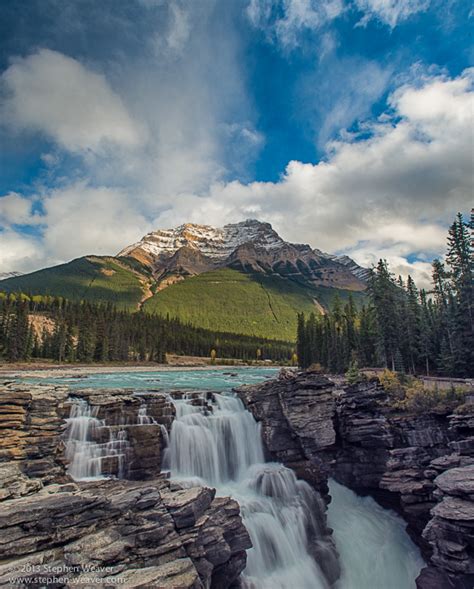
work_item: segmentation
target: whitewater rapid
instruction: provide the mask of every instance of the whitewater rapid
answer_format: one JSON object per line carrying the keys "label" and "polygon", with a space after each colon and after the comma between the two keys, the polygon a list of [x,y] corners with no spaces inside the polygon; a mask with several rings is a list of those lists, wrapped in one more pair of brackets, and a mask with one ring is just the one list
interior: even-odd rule
{"label": "whitewater rapid", "polygon": [[[215,487],[219,495],[230,495],[239,502],[244,523],[249,533],[253,547],[248,552],[247,566],[243,574],[243,585],[248,589],[363,589],[415,589],[415,580],[423,564],[418,550],[406,534],[403,521],[368,498],[361,498],[334,481],[330,485],[332,500],[329,509],[329,524],[334,530],[334,538],[340,557],[338,564],[332,545],[323,534],[322,516],[324,509],[321,498],[306,482],[298,480],[292,471],[277,463],[265,463],[260,426],[235,395],[228,393],[208,395],[191,393],[183,398],[173,400],[176,410],[165,459],[173,479],[190,486],[198,484]],[[342,573],[336,584],[331,583],[337,578],[339,565]]]}

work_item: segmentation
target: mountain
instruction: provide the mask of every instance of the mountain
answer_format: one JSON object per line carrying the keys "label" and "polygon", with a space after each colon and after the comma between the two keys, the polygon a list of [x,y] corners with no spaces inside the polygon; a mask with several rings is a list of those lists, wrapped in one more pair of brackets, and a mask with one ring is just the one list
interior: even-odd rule
{"label": "mountain", "polygon": [[339,263],[347,267],[350,271],[355,276],[365,283],[368,281],[371,271],[367,268],[362,267],[357,264],[354,260],[347,255],[336,256],[334,255],[329,255],[330,258]]}
{"label": "mountain", "polygon": [[303,244],[294,244],[284,241],[269,224],[252,219],[218,228],[205,225],[185,224],[173,229],[160,230],[147,234],[140,241],[121,250],[117,256],[87,256],[64,264],[25,275],[0,280],[0,289],[9,292],[21,291],[37,295],[54,295],[76,300],[111,302],[121,308],[132,311],[142,308],[148,312],[177,317],[194,325],[224,331],[288,340],[295,339],[296,312],[324,312],[336,294],[345,300],[351,292],[356,301],[363,299],[367,272],[346,256],[337,257]]}
{"label": "mountain", "polygon": [[273,274],[310,286],[322,286],[360,291],[365,289],[365,281],[354,261],[345,257],[340,259],[305,245],[285,242],[273,229],[270,224],[252,220],[229,224],[221,228],[203,225],[185,224],[173,229],[161,230],[147,234],[141,241],[130,246],[119,252],[118,257],[134,258],[151,270],[159,288],[163,282],[165,287],[184,278],[220,268],[231,268],[245,272]]}

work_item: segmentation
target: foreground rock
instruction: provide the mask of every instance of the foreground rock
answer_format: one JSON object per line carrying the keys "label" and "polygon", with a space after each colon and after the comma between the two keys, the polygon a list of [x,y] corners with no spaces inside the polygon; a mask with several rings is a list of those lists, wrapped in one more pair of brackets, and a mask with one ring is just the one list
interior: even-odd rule
{"label": "foreground rock", "polygon": [[112,586],[141,587],[151,586],[170,587],[228,587],[240,573],[246,562],[246,549],[250,547],[250,540],[240,518],[238,503],[228,498],[216,499],[214,490],[205,488],[174,490],[163,478],[147,482],[105,481],[75,485],[45,487],[40,493],[17,500],[5,501],[0,506],[0,586],[15,585],[15,577],[50,577],[55,569],[65,580],[57,586],[75,586],[84,576],[84,586],[88,586],[85,576],[108,580],[112,578]]}
{"label": "foreground rock", "polygon": [[[0,586],[106,587],[159,587],[165,589],[228,588],[237,580],[246,564],[246,550],[251,547],[250,539],[242,523],[238,504],[230,498],[215,498],[215,489],[201,488],[183,489],[160,476],[164,427],[169,427],[173,418],[173,408],[164,395],[135,395],[129,391],[75,391],[72,398],[64,387],[4,384],[0,393]],[[74,482],[68,473],[64,436],[72,405],[84,401],[101,425],[92,432],[99,444],[119,429],[127,440],[127,468],[123,475],[129,480],[105,479],[89,482]],[[108,457],[101,466],[109,474],[117,475],[117,461]]]}
{"label": "foreground rock", "polygon": [[384,390],[375,382],[340,389],[322,375],[309,372],[297,374],[284,371],[278,380],[239,388],[239,394],[248,408],[262,425],[262,435],[270,456],[283,462],[324,492],[328,474],[360,494],[370,494],[383,505],[397,510],[408,523],[408,530],[430,564],[417,581],[419,589],[473,588],[474,581],[474,405],[465,405],[463,413],[451,414],[446,411],[418,414],[397,412],[392,408]]}

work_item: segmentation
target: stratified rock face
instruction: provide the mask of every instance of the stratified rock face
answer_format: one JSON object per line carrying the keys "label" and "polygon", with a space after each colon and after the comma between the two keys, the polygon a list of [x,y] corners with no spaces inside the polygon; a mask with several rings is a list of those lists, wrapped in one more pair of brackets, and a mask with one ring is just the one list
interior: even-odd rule
{"label": "stratified rock face", "polygon": [[434,481],[436,488],[435,494],[439,501],[432,510],[432,518],[423,531],[423,536],[430,544],[433,550],[431,561],[438,567],[451,573],[466,576],[474,585],[474,463],[466,466],[451,468],[436,477]]}
{"label": "stratified rock face", "polygon": [[[172,489],[168,481],[161,479],[145,482],[134,482],[111,480],[75,485],[45,487],[40,493],[14,501],[6,501],[0,504],[0,561],[9,560],[0,566],[0,586],[7,586],[14,576],[47,576],[53,566],[68,580],[58,586],[72,586],[87,577],[102,578],[112,578],[112,586],[141,587],[185,588],[228,587],[245,567],[247,549],[251,546],[248,535],[241,521],[238,504],[229,498],[214,499],[215,490],[203,488],[180,490]],[[34,565],[39,565],[39,571],[34,571]]]}
{"label": "stratified rock face", "polygon": [[334,385],[325,377],[317,374],[307,373],[296,378],[289,373],[283,373],[278,380],[266,382],[261,385],[240,387],[239,393],[248,409],[252,412],[256,420],[262,423],[262,435],[264,443],[271,457],[295,471],[298,477],[308,482],[322,493],[327,493],[327,478],[328,470],[321,458],[322,451],[333,448],[336,441],[335,419],[336,415],[336,401],[333,391]]}
{"label": "stratified rock face", "polygon": [[151,268],[155,277],[161,288],[184,278],[219,268],[228,267],[247,272],[274,273],[287,278],[310,284],[361,290],[365,289],[368,272],[346,256],[341,258],[324,253],[307,245],[287,243],[275,232],[270,224],[250,219],[239,223],[225,225],[223,228],[188,223],[173,229],[160,230],[147,234],[142,240],[123,249],[117,256],[132,257]]}
{"label": "stratified rock face", "polygon": [[262,385],[241,387],[239,394],[248,408],[262,425],[263,438],[271,455],[298,471],[298,475],[324,491],[326,473],[361,494],[370,494],[385,506],[395,508],[408,523],[408,531],[431,563],[417,581],[419,589],[470,588],[474,585],[474,429],[474,404],[458,414],[436,413],[413,414],[396,412],[391,408],[386,393],[377,383],[365,383],[339,389],[328,379],[315,373],[293,373],[286,371],[275,381],[267,382]]}
{"label": "stratified rock face", "polygon": [[[246,551],[252,545],[241,519],[239,505],[231,498],[215,498],[215,489],[201,488],[183,489],[160,475],[164,430],[170,428],[175,410],[164,394],[137,394],[121,390],[81,390],[70,395],[64,387],[12,384],[0,384],[0,587],[14,587],[16,577],[62,578],[53,587],[159,587],[165,589],[226,589],[239,577],[246,564]],[[126,440],[126,468],[119,474],[116,456],[109,456],[101,462],[101,474],[123,476],[121,480],[115,478],[93,481],[75,481],[68,475],[67,442],[71,424],[66,421],[78,403],[87,406],[87,413],[101,425],[93,430],[91,442],[103,445],[112,439]],[[43,582],[28,582],[28,586],[39,587]]]}
{"label": "stratified rock face", "polygon": [[61,408],[67,400],[67,389],[60,387],[31,387],[19,384],[0,385],[0,499],[14,498],[35,492],[45,484],[64,481],[66,476],[65,467],[61,457],[61,438],[66,425],[60,415]]}

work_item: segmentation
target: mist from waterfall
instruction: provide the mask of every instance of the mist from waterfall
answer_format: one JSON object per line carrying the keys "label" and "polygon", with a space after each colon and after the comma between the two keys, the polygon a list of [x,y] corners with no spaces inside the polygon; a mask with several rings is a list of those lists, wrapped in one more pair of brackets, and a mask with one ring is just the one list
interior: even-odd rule
{"label": "mist from waterfall", "polygon": [[[225,394],[216,394],[206,402],[205,396],[191,395],[187,398],[175,400],[176,414],[171,431],[168,457],[172,477],[188,485],[198,484],[216,487],[219,495],[231,495],[239,502],[244,523],[250,535],[253,547],[248,552],[247,566],[243,575],[243,587],[254,589],[329,589],[328,577],[337,576],[337,563],[330,543],[325,544],[321,531],[323,505],[319,496],[307,483],[297,480],[292,471],[277,463],[265,463],[259,425],[236,396]],[[318,556],[325,555],[323,566],[318,565]]]}

